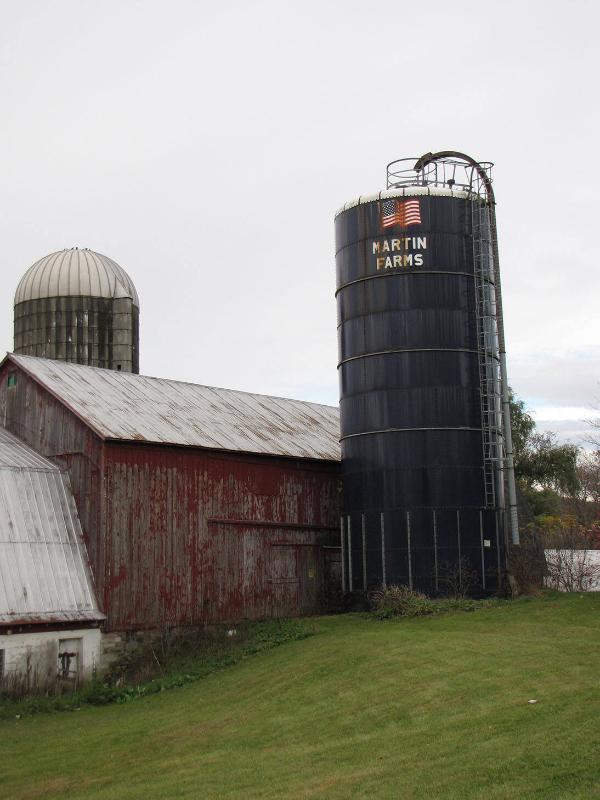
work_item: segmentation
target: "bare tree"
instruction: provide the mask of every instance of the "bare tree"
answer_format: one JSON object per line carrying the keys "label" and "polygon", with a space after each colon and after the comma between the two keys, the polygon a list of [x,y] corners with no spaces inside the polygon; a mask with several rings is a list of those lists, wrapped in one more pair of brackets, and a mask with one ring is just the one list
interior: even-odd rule
{"label": "bare tree", "polygon": [[580,496],[583,501],[594,503],[600,503],[600,449],[590,452],[585,450],[580,456],[577,469],[580,487]]}
{"label": "bare tree", "polygon": [[[596,417],[587,420],[587,423],[590,429],[589,433],[586,438],[585,441],[589,444],[596,449],[600,449],[600,417]],[[598,408],[595,405],[594,408]]]}
{"label": "bare tree", "polygon": [[545,550],[547,569],[546,585],[552,588],[565,592],[588,591],[594,590],[600,587],[600,555],[598,551],[590,549],[589,539],[584,532],[577,528],[563,528],[551,532],[548,536]]}

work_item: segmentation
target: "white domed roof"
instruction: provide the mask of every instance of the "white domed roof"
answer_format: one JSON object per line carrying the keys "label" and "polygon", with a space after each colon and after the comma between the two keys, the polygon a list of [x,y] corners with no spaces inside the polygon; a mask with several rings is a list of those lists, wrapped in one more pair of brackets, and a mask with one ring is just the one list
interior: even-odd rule
{"label": "white domed roof", "polygon": [[139,302],[135,286],[125,270],[109,257],[87,249],[72,248],[49,254],[32,265],[20,281],[15,294],[15,304],[35,299],[70,296],[83,296],[109,298],[131,298],[134,304],[139,307]]}

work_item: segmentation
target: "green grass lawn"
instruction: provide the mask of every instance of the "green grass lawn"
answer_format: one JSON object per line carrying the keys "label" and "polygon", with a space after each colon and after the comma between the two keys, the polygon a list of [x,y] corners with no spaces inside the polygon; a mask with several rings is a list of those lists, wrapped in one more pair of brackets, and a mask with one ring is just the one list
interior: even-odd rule
{"label": "green grass lawn", "polygon": [[0,798],[48,798],[150,798],[457,798],[520,798],[600,798],[600,593],[524,600],[481,611],[381,622],[356,614],[315,620],[317,635],[264,652],[188,686],[121,705],[29,717],[0,722]]}

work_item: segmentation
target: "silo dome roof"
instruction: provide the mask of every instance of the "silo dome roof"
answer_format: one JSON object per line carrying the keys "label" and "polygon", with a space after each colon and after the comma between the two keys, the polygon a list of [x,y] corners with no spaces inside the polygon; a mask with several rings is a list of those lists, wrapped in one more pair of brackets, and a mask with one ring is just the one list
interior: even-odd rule
{"label": "silo dome roof", "polygon": [[139,307],[139,299],[133,282],[125,270],[109,257],[87,249],[71,248],[49,254],[36,262],[29,268],[20,281],[15,294],[15,305],[22,302],[44,298],[71,296],[83,296],[109,298],[131,298],[134,304]]}

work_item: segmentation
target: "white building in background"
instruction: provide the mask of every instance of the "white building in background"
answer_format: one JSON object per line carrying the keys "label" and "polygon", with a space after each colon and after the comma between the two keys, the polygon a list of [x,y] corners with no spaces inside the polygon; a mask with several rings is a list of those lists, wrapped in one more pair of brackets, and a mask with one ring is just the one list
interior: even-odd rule
{"label": "white building in background", "polygon": [[101,634],[99,626],[104,617],[98,608],[78,515],[67,474],[0,426],[0,688],[21,685],[42,687],[56,681],[75,682],[90,675],[100,659]]}

